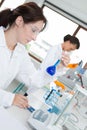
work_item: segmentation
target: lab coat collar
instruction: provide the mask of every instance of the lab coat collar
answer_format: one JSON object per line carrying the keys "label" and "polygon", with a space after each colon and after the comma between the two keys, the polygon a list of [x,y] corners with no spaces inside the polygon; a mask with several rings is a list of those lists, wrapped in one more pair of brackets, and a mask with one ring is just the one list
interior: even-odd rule
{"label": "lab coat collar", "polygon": [[0,37],[1,35],[0,41],[0,45],[1,47],[5,47],[6,45],[6,43],[4,33],[4,29],[1,25],[0,30]]}
{"label": "lab coat collar", "polygon": [[21,43],[17,43],[17,45],[15,49],[16,50],[19,52],[21,52],[25,49],[25,45],[24,47]]}
{"label": "lab coat collar", "polygon": [[[5,28],[4,30],[4,27],[1,26],[0,29],[0,36],[1,34],[0,43],[0,47],[6,47],[7,49],[6,42],[4,32]],[[25,48],[24,45],[20,44],[22,43],[17,43],[17,46],[16,46],[14,51],[18,52],[22,52]]]}

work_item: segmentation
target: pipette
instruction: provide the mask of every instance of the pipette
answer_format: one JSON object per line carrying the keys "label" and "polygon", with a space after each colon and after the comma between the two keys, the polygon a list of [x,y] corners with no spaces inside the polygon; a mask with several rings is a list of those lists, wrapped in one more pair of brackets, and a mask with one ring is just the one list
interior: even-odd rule
{"label": "pipette", "polygon": [[[27,107],[27,109],[31,112],[35,111],[35,109],[31,106]],[[29,95],[26,93],[23,95],[27,97]]]}
{"label": "pipette", "polygon": [[48,71],[46,72],[52,76],[56,73],[56,66],[59,64],[61,60],[59,58],[56,63],[54,65],[47,67],[46,71]]}

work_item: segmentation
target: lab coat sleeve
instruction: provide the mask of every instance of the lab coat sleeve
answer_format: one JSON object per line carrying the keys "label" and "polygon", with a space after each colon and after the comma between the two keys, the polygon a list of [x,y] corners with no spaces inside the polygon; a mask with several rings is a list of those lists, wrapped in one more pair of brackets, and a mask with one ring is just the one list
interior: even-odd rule
{"label": "lab coat sleeve", "polygon": [[29,56],[30,55],[25,55],[25,57],[20,68],[20,71],[17,76],[17,79],[21,82],[26,83],[24,84],[30,88],[35,88],[35,87],[39,88],[44,86],[48,84],[49,83],[54,80],[55,76],[51,76],[46,72],[46,68],[49,66],[54,64],[57,60],[61,58],[61,53],[62,51],[60,46],[55,46],[51,48],[48,52],[46,57],[41,64],[40,68],[37,70],[36,69]]}
{"label": "lab coat sleeve", "polygon": [[31,57],[27,54],[26,53],[22,62],[18,73],[16,77],[16,78],[18,81],[24,83],[29,89],[31,86],[31,81],[32,75],[36,73],[37,70],[34,65],[32,61],[31,62]]}
{"label": "lab coat sleeve", "polygon": [[44,70],[40,70],[42,69],[38,70],[33,76],[32,74],[31,81],[31,85],[33,88],[38,87],[36,88],[40,88],[46,85],[52,81],[53,81],[53,77],[51,76],[48,75],[50,74],[46,74],[48,73]]}
{"label": "lab coat sleeve", "polygon": [[6,107],[10,107],[11,106],[15,95],[11,93],[4,90],[0,89],[0,106]]}
{"label": "lab coat sleeve", "polygon": [[[61,59],[61,55],[62,49],[61,51],[61,46],[54,46],[51,48],[50,49],[47,54],[45,58],[41,64],[41,65],[38,71],[33,74],[31,78],[31,86],[35,87],[35,86],[39,88],[44,86],[48,84],[53,81],[56,77],[56,75],[52,76],[51,76],[46,72],[46,68],[49,66],[53,65],[58,59]],[[60,75],[62,70],[62,69],[60,69],[59,72]]]}
{"label": "lab coat sleeve", "polygon": [[[20,69],[16,77],[16,79],[23,83],[30,89],[40,88],[41,87],[47,84],[49,80],[48,77],[48,75],[46,75],[44,67],[41,67],[37,70],[31,60],[30,56],[26,54],[24,59],[22,63],[21,64]],[[53,78],[50,78],[50,82],[52,79]]]}

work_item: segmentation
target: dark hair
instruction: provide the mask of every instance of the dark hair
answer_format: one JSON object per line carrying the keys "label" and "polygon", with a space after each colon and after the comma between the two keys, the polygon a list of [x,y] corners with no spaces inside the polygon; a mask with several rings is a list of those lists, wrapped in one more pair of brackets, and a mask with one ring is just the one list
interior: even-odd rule
{"label": "dark hair", "polygon": [[70,41],[71,44],[76,45],[76,49],[79,49],[80,45],[79,39],[77,37],[73,36],[72,36],[69,34],[65,36],[64,39],[64,43],[66,41]]}
{"label": "dark hair", "polygon": [[41,9],[36,3],[32,2],[27,2],[29,3],[25,3],[19,6],[12,10],[8,8],[9,9],[2,10],[0,13],[0,26],[7,27],[8,25],[11,26],[15,21],[18,16],[22,16],[24,21],[24,23],[35,22],[41,20],[45,23],[44,24],[43,30],[45,28],[47,21],[43,13],[42,7]]}

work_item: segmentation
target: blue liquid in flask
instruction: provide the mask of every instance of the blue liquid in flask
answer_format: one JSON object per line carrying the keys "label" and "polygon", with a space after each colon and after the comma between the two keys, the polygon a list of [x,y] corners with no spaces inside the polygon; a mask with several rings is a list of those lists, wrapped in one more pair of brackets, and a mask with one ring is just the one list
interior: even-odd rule
{"label": "blue liquid in flask", "polygon": [[62,60],[58,59],[56,63],[54,65],[47,67],[46,71],[49,75],[53,76],[56,72],[56,67],[60,62]]}

